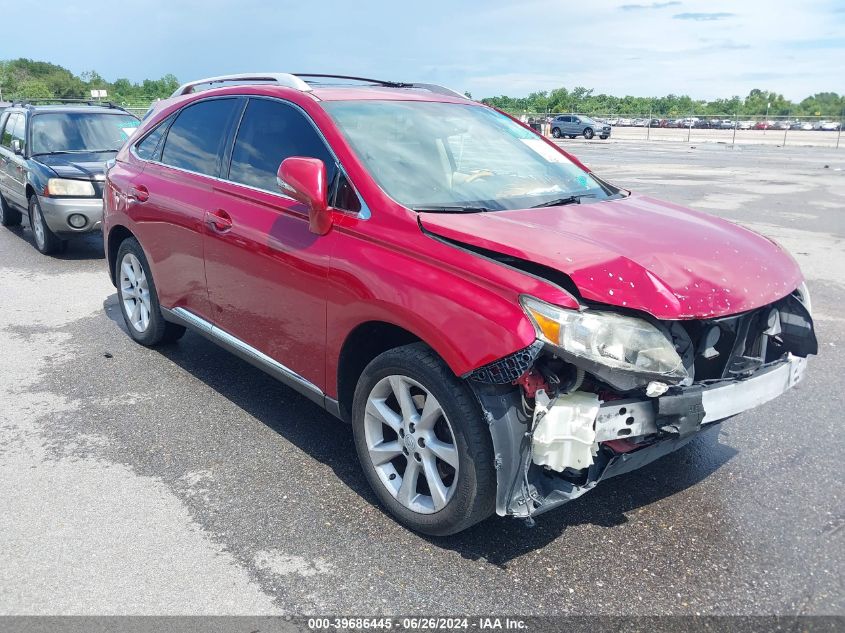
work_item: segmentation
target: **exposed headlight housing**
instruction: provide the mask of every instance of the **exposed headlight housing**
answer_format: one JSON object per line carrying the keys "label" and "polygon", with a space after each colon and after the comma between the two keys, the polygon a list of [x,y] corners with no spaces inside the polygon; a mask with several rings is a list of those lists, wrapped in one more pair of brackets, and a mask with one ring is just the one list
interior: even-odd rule
{"label": "exposed headlight housing", "polygon": [[803,281],[798,287],[795,292],[797,293],[799,299],[806,309],[808,313],[812,314],[812,307],[810,295],[806,282],[807,281]]}
{"label": "exposed headlight housing", "polygon": [[89,181],[57,178],[49,178],[45,190],[45,195],[53,197],[69,196],[72,197],[87,197],[94,196],[95,192],[93,184]]}
{"label": "exposed headlight housing", "polygon": [[[590,309],[582,311],[564,309],[525,295],[521,299],[522,306],[534,325],[540,339],[558,349],[563,357],[578,365],[591,364],[627,374],[628,378],[618,382],[630,388],[657,379],[672,383],[678,383],[689,377],[679,355],[668,337],[655,326],[643,319]],[[605,379],[614,372],[603,372],[601,377]]]}

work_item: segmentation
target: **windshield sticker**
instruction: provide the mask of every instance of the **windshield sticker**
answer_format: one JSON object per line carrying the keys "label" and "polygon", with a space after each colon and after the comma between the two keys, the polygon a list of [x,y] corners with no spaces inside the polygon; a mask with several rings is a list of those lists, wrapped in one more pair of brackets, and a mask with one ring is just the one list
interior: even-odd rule
{"label": "windshield sticker", "polygon": [[129,138],[137,129],[140,125],[140,121],[129,119],[131,120],[122,119],[117,124],[125,138]]}
{"label": "windshield sticker", "polygon": [[534,138],[529,138],[527,139],[520,139],[524,144],[548,161],[554,163],[568,163],[566,157],[561,154],[547,144],[542,139]]}

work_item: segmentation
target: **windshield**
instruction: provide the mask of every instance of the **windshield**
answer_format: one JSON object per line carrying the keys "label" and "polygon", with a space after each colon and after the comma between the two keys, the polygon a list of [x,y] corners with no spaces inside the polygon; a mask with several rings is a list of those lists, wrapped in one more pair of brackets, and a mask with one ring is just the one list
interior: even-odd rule
{"label": "windshield", "polygon": [[476,105],[404,101],[337,101],[323,104],[371,174],[386,193],[401,204],[417,210],[499,210],[525,208],[568,197],[605,199],[617,191],[603,185],[535,134],[494,110]]}
{"label": "windshield", "polygon": [[31,130],[31,142],[32,154],[46,154],[60,152],[117,151],[124,143],[139,125],[139,121],[131,115],[124,113],[116,114],[84,112],[52,112],[33,115]]}

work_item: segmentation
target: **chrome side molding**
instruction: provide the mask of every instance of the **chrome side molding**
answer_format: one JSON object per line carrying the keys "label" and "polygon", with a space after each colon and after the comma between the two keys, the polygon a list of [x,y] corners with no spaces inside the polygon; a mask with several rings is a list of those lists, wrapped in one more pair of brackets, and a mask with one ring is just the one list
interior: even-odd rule
{"label": "chrome side molding", "polygon": [[184,326],[218,344],[223,348],[267,373],[281,382],[292,388],[335,415],[339,410],[335,400],[326,396],[321,389],[289,368],[239,339],[186,309],[180,307],[169,309],[161,307],[162,312],[166,320],[174,322]]}

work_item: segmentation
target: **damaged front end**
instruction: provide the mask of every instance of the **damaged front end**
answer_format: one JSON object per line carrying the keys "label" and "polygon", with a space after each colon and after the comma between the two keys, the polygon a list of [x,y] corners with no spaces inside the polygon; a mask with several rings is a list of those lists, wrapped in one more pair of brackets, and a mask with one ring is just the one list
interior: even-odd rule
{"label": "damaged front end", "polygon": [[713,319],[661,322],[645,316],[588,308],[580,311],[562,310],[527,296],[522,303],[539,336],[533,345],[476,370],[467,376],[486,414],[494,445],[498,485],[496,505],[497,514],[529,518],[580,496],[603,480],[639,468],[683,446],[699,433],[732,416],[765,403],[789,389],[802,379],[808,355],[818,353],[807,290],[803,287],[776,302],[742,314]]}

